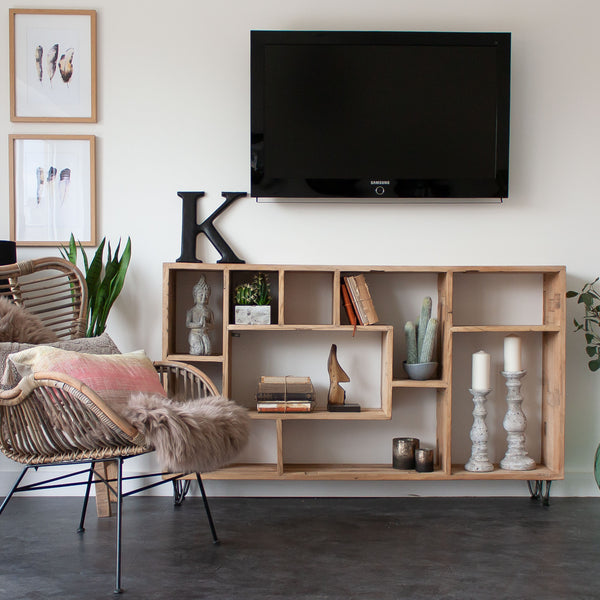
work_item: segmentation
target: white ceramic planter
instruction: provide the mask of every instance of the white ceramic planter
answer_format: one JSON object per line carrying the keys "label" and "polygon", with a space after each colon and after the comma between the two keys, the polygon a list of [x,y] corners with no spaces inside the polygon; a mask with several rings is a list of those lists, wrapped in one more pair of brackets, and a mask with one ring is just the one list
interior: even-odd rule
{"label": "white ceramic planter", "polygon": [[259,306],[255,305],[235,305],[235,324],[246,325],[267,325],[271,323],[271,305],[263,305]]}

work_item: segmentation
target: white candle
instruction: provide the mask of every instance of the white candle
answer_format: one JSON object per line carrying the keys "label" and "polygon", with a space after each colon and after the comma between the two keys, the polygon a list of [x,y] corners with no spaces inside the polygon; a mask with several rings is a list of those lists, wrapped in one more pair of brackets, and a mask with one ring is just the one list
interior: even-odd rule
{"label": "white candle", "polygon": [[521,341],[520,337],[514,335],[510,335],[504,338],[504,372],[517,372],[521,371]]}
{"label": "white candle", "polygon": [[472,355],[472,390],[490,390],[490,355],[482,350]]}

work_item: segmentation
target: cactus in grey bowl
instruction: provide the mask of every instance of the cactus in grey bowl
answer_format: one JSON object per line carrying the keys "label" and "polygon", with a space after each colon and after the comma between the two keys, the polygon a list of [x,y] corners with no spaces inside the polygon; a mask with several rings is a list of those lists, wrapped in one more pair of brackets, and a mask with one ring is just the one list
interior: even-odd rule
{"label": "cactus in grey bowl", "polygon": [[418,327],[412,321],[408,321],[405,326],[405,330],[407,353],[406,364],[415,364],[432,362],[436,338],[439,322],[437,318],[431,317],[432,303],[432,298],[428,296],[423,299]]}
{"label": "cactus in grey bowl", "polygon": [[433,357],[433,353],[435,345],[436,335],[438,327],[438,320],[435,318],[429,318],[426,327],[425,335],[423,337],[422,347],[419,352],[419,362],[422,363],[431,362]]}
{"label": "cactus in grey bowl", "polygon": [[407,354],[407,364],[414,364],[418,362],[417,340],[416,333],[416,327],[412,321],[408,321],[405,325],[405,331]]}
{"label": "cactus in grey bowl", "polygon": [[419,360],[418,362],[430,362],[421,360],[421,353],[426,334],[428,323],[431,317],[432,303],[432,298],[428,296],[423,299],[419,320],[417,334],[417,344]]}

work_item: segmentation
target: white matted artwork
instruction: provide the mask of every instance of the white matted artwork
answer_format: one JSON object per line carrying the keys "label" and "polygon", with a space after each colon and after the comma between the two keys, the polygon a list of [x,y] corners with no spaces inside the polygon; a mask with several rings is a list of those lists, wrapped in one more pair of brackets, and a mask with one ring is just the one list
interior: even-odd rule
{"label": "white matted artwork", "polygon": [[11,120],[33,122],[37,121],[62,122],[96,122],[96,10],[10,9],[10,46]]}
{"label": "white matted artwork", "polygon": [[71,234],[84,245],[95,245],[95,136],[46,135],[42,136],[11,135],[9,141],[10,155],[10,217],[11,239],[23,246],[50,246],[67,244]]}

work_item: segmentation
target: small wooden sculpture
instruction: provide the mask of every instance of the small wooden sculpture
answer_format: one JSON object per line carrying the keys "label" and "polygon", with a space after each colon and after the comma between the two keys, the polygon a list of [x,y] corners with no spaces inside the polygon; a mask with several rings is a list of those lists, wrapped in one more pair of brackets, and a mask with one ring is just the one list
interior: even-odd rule
{"label": "small wooden sculpture", "polygon": [[359,412],[361,407],[357,404],[346,404],[346,391],[339,384],[342,382],[349,382],[350,378],[342,368],[337,359],[337,348],[336,344],[332,344],[329,355],[328,362],[328,369],[330,384],[328,395],[328,410],[336,412]]}

